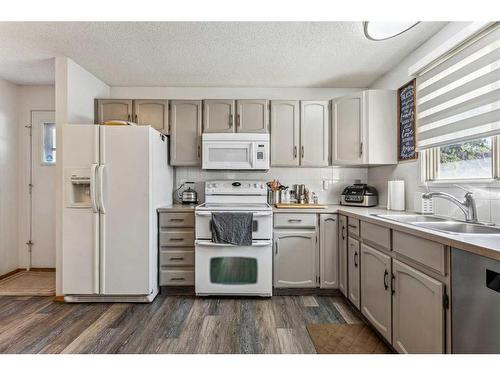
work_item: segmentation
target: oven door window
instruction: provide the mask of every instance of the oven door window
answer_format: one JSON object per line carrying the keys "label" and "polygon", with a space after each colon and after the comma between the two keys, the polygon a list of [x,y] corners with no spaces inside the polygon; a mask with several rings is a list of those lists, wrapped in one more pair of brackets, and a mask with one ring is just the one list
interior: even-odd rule
{"label": "oven door window", "polygon": [[249,284],[257,284],[257,259],[245,257],[214,257],[210,259],[210,282],[214,284],[234,285]]}

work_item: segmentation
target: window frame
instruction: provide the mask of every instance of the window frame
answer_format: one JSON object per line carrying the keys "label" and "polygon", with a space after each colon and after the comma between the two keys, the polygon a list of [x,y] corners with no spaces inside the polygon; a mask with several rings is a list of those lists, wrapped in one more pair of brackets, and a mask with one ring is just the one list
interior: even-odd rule
{"label": "window frame", "polygon": [[440,158],[440,147],[436,147],[420,151],[421,157],[419,158],[420,168],[420,180],[422,185],[451,186],[458,184],[465,184],[488,186],[496,186],[500,187],[500,136],[491,136],[492,148],[492,178],[469,178],[447,179],[439,179],[437,176],[439,168]]}

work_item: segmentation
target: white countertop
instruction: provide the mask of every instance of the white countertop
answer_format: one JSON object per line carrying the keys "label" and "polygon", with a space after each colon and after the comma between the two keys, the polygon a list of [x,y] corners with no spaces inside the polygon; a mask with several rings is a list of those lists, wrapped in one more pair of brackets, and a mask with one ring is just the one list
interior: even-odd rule
{"label": "white countertop", "polygon": [[383,207],[373,207],[369,208],[361,207],[334,205],[329,205],[324,209],[283,209],[273,208],[274,213],[311,213],[322,214],[339,213],[376,224],[382,225],[389,228],[441,243],[445,245],[497,260],[500,260],[500,236],[496,235],[448,233],[429,229],[381,218],[373,215],[376,214],[415,214],[411,212],[392,211],[388,210]]}

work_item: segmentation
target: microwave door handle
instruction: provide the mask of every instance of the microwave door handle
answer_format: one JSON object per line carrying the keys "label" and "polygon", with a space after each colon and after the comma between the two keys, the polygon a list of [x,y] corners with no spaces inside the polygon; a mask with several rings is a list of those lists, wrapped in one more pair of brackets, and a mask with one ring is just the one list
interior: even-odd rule
{"label": "microwave door handle", "polygon": [[253,142],[251,143],[250,144],[250,148],[251,162],[251,167],[252,169],[255,168],[256,158],[256,152],[255,143]]}

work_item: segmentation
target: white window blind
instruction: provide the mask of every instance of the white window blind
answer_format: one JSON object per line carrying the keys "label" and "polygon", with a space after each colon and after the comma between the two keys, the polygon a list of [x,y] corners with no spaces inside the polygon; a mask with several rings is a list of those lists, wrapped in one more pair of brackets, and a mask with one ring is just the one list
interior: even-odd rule
{"label": "white window blind", "polygon": [[495,24],[453,52],[417,77],[417,148],[421,150],[494,135],[500,134],[500,22]]}

